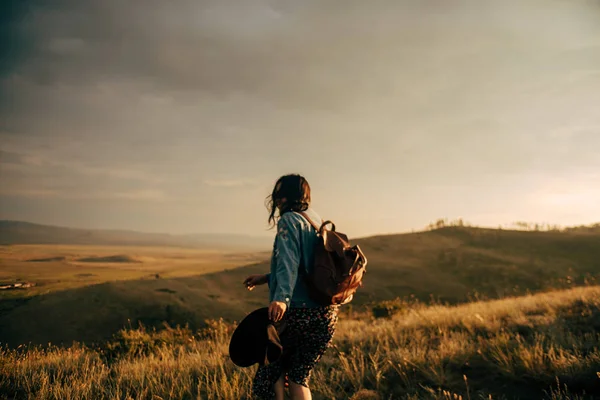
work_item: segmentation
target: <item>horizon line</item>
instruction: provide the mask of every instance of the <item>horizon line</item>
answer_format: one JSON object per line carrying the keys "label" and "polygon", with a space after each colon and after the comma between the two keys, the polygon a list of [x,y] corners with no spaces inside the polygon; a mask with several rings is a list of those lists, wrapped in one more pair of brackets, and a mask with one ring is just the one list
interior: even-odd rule
{"label": "horizon line", "polygon": [[[414,228],[405,231],[385,232],[356,236],[352,239],[357,239],[381,236],[401,235],[406,234],[427,232],[450,227],[458,227],[482,229],[519,231],[538,231],[542,232],[553,231],[560,231],[577,228],[594,228],[600,226],[600,222],[591,222],[587,224],[564,225],[545,223],[521,221],[516,221],[509,224],[500,224],[493,226],[473,224],[460,218],[451,220],[441,218],[419,229]],[[195,235],[223,235],[238,236],[260,238],[266,238],[273,235],[268,234],[263,235],[228,232],[208,232],[176,233],[152,231],[137,230],[129,228],[85,228],[72,226],[48,224],[23,220],[7,219],[0,218],[0,222],[19,223],[56,228],[78,230],[123,232],[145,234],[165,235],[177,237]]]}

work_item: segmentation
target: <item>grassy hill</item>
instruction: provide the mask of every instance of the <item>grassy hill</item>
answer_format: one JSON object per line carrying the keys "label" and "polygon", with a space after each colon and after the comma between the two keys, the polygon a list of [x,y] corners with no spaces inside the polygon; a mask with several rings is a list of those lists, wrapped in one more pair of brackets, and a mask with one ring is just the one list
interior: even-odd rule
{"label": "grassy hill", "polygon": [[[592,286],[493,301],[472,302],[455,306],[425,305],[419,302],[397,302],[396,312],[385,318],[375,318],[368,314],[342,315],[334,339],[334,346],[327,352],[314,372],[311,384],[314,399],[382,400],[386,399],[427,400],[489,399],[496,400],[520,399],[577,400],[600,398],[600,287]],[[49,348],[25,347],[14,350],[0,350],[0,397],[48,399],[108,399],[119,398],[154,399],[244,399],[248,396],[256,366],[244,369],[235,366],[228,358],[228,344],[234,326],[220,321],[213,321],[198,333],[185,329],[168,329],[157,332],[143,329],[123,329],[109,342],[94,349],[78,345],[68,348]]]}
{"label": "grassy hill", "polygon": [[541,290],[564,285],[579,284],[594,280],[600,273],[600,230],[544,231],[521,231],[460,227],[448,227],[427,232],[366,238],[358,241],[369,259],[368,289],[365,294],[371,299],[378,300],[411,293],[420,298],[432,295],[440,300],[452,302],[462,301],[469,295],[496,297]]}
{"label": "grassy hill", "polygon": [[[364,286],[351,306],[358,310],[372,303],[402,297],[411,297],[424,301],[434,300],[454,304],[472,299],[499,298],[507,296],[594,283],[600,273],[600,232],[593,230],[577,230],[562,232],[530,232],[458,227],[451,227],[420,233],[371,237],[357,240],[370,260]],[[74,340],[88,343],[105,340],[125,325],[137,326],[138,322],[159,327],[164,320],[172,324],[188,325],[193,329],[202,328],[206,319],[223,317],[227,321],[240,320],[247,312],[267,303],[266,286],[249,293],[240,284],[248,274],[268,272],[268,259],[261,262],[211,265],[210,269],[198,269],[196,276],[190,268],[185,275],[156,279],[151,274],[143,279],[111,280],[109,271],[104,283],[46,292],[26,298],[6,297],[0,304],[0,342],[13,346],[29,342],[42,344],[48,342],[69,344]],[[24,263],[15,266],[22,279],[27,279],[27,273],[37,262]],[[69,274],[85,274],[91,266],[76,263]],[[144,268],[144,263],[135,263],[135,268]],[[103,268],[93,263],[96,272]],[[136,259],[143,259],[141,252]]]}

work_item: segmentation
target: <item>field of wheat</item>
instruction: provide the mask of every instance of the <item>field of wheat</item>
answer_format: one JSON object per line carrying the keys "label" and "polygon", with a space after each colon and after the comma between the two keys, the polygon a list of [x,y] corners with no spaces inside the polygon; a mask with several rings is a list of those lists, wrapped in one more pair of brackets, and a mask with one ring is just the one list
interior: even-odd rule
{"label": "field of wheat", "polygon": [[[311,385],[314,399],[592,399],[600,395],[600,287],[592,286],[507,299],[448,306],[397,300],[376,305],[367,313],[344,312],[332,345],[313,374]],[[254,368],[238,368],[228,359],[227,348],[234,325],[212,320],[206,329],[196,332],[181,327],[150,330],[139,328],[124,329],[109,342],[94,348],[75,344],[69,348],[21,346],[17,349],[4,348],[0,354],[0,396],[9,399],[248,399]]]}

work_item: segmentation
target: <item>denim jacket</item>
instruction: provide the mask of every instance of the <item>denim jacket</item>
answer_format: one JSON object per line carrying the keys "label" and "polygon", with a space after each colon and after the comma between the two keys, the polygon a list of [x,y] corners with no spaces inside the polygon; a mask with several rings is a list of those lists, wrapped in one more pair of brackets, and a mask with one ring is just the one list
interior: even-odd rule
{"label": "denim jacket", "polygon": [[[267,280],[269,287],[269,300],[285,302],[288,307],[304,307],[308,308],[319,307],[319,304],[310,299],[303,274],[308,273],[313,263],[314,254],[313,250],[317,239],[317,232],[307,220],[297,212],[286,212],[280,218],[277,225],[277,232],[274,242],[269,274],[267,274]],[[315,224],[321,225],[321,218],[315,211],[310,208],[305,212]]]}

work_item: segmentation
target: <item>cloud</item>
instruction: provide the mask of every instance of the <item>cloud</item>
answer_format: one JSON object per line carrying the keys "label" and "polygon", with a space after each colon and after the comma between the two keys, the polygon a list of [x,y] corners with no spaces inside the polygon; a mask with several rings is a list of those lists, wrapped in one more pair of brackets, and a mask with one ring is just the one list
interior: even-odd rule
{"label": "cloud", "polygon": [[[167,198],[166,194],[159,190],[140,190],[136,191],[120,192],[110,194],[105,196],[105,198],[123,199],[127,200],[146,201],[165,201]],[[102,198],[102,196],[99,197]]]}
{"label": "cloud", "polygon": [[1,150],[0,155],[0,172],[2,179],[2,187],[0,194],[7,196],[13,196],[39,198],[86,199],[104,200],[109,199],[120,199],[150,201],[165,200],[167,196],[157,187],[164,181],[161,177],[154,174],[139,170],[94,166],[87,165],[77,161],[59,160],[40,154],[27,154]]}
{"label": "cloud", "polygon": [[8,164],[17,165],[26,163],[27,161],[25,156],[21,154],[7,151],[4,151],[0,149],[0,164]]}
{"label": "cloud", "polygon": [[[280,107],[336,110],[363,105],[360,97],[391,98],[408,106],[413,100],[437,94],[447,85],[446,71],[472,70],[472,77],[494,68],[487,81],[494,85],[494,76],[510,66],[496,65],[507,59],[514,60],[530,44],[538,43],[540,52],[547,52],[546,41],[563,38],[565,29],[548,30],[542,17],[524,24],[514,20],[511,13],[525,11],[514,6],[488,6],[465,0],[439,14],[440,5],[429,2],[413,3],[394,1],[379,1],[373,4],[350,1],[344,3],[344,12],[317,1],[303,1],[301,5],[263,1],[202,1],[182,0],[172,3],[155,0],[85,2],[71,0],[49,7],[40,2],[31,2],[32,12],[19,22],[13,21],[11,33],[22,42],[28,57],[18,59],[6,76],[17,76],[37,85],[57,87],[67,85],[93,88],[97,82],[128,82],[152,92],[173,93],[199,91],[204,95],[222,99],[241,93],[250,94]],[[482,16],[498,13],[498,19],[487,19],[487,26],[470,17],[467,12],[474,9]],[[424,74],[429,76],[429,84],[423,84],[418,94],[410,88],[410,81],[422,80]],[[493,45],[495,50],[481,57],[476,50]],[[476,68],[467,60],[474,57],[486,68]],[[513,36],[529,38],[522,45]],[[473,38],[472,28],[480,32]],[[470,92],[472,87],[461,88]]]}
{"label": "cloud", "polygon": [[47,173],[52,170],[69,171],[73,174],[75,174],[90,178],[99,176],[117,179],[141,181],[149,183],[159,183],[163,181],[161,177],[141,170],[114,168],[102,166],[92,166],[76,161],[63,161],[50,158],[48,156],[10,152],[0,150],[0,169],[15,171],[26,171],[32,173]]}
{"label": "cloud", "polygon": [[[375,221],[397,212],[398,197],[415,199],[410,208],[419,208],[430,199],[427,187],[445,185],[457,204],[466,204],[465,193],[482,192],[482,185],[494,185],[513,195],[534,174],[542,181],[564,170],[573,175],[600,168],[597,156],[600,93],[597,10],[586,3],[545,0],[493,2],[462,0],[455,2],[390,0],[329,2],[318,0],[186,0],[76,1],[8,0],[0,3],[0,61],[0,169],[3,192],[36,199],[52,196],[77,203],[83,198],[114,199],[186,202],[179,212],[185,215],[226,206],[228,199],[248,195],[248,204],[261,204],[267,189],[257,182],[271,183],[277,176],[294,170],[304,173],[333,211],[347,214],[364,209]],[[477,198],[482,208],[489,208],[499,196],[488,191]],[[374,195],[387,199],[376,211],[368,208]],[[354,205],[345,209],[335,199],[342,197]],[[98,201],[98,213],[113,212]],[[353,186],[364,188],[357,195]]]}
{"label": "cloud", "polygon": [[206,185],[214,187],[221,187],[228,188],[255,185],[257,183],[251,180],[239,179],[224,179],[222,180],[205,180],[202,182]]}
{"label": "cloud", "polygon": [[64,198],[62,194],[55,190],[46,189],[24,188],[23,187],[11,188],[4,186],[0,187],[0,195],[4,196],[13,197],[43,198]]}
{"label": "cloud", "polygon": [[167,195],[161,191],[157,190],[137,190],[117,192],[110,192],[97,190],[75,191],[69,191],[47,188],[7,187],[2,187],[0,190],[0,196],[33,198],[36,199],[51,199],[74,200],[90,200],[97,201],[116,200],[138,202],[163,202],[169,199]]}

